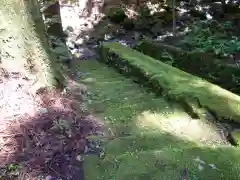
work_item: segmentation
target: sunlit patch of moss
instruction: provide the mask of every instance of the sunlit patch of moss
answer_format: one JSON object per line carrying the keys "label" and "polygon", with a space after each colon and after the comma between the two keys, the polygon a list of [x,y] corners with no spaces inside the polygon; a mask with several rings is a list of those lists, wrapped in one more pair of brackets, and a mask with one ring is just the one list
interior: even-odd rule
{"label": "sunlit patch of moss", "polygon": [[[163,97],[158,97],[153,93],[146,92],[146,89],[134,83],[129,79],[117,73],[111,68],[104,65],[96,61],[83,61],[78,68],[79,71],[88,72],[85,78],[92,78],[96,80],[92,83],[88,84],[88,90],[93,94],[89,97],[90,103],[87,104],[93,111],[97,107],[101,107],[101,111],[95,113],[101,117],[110,128],[114,139],[110,141],[105,139],[102,147],[105,155],[101,158],[91,155],[86,155],[84,166],[86,180],[112,180],[133,179],[138,180],[177,179],[182,179],[182,171],[186,168],[189,175],[189,179],[199,179],[210,180],[215,179],[238,180],[239,168],[238,149],[230,148],[222,148],[216,149],[200,144],[198,140],[193,137],[190,141],[176,133],[172,128],[178,128],[186,122],[191,120],[190,116],[184,111],[180,104],[167,102]],[[202,172],[199,168],[199,163],[195,161],[198,156],[206,163]],[[213,164],[221,170],[211,169],[208,164]],[[162,125],[175,125],[169,127],[164,129]],[[186,132],[191,130],[193,133],[194,129],[184,128]]]}
{"label": "sunlit patch of moss", "polygon": [[119,138],[112,141],[108,144],[106,144],[105,151],[106,156],[102,160],[93,156],[87,156],[85,159],[86,180],[91,179],[95,180],[100,179],[114,179],[118,180],[127,179],[145,180],[146,178],[156,180],[160,178],[165,180],[174,179],[178,180],[183,178],[182,173],[185,168],[187,170],[189,179],[202,179],[206,180],[217,179],[235,180],[239,179],[240,163],[239,159],[237,158],[240,154],[238,149],[224,147],[220,148],[199,147],[196,144],[181,140],[174,136],[164,133],[147,133],[143,135],[137,135]]}
{"label": "sunlit patch of moss", "polygon": [[235,121],[239,121],[240,117],[240,97],[230,92],[204,80],[200,78],[187,73],[143,54],[130,48],[123,46],[118,43],[103,43],[101,51],[101,60],[110,65],[115,67],[126,74],[136,78],[142,83],[144,83],[151,87],[157,92],[161,92],[168,97],[181,102],[186,102],[187,104],[189,100],[198,101],[202,106],[207,108],[214,112],[218,118],[230,119]]}

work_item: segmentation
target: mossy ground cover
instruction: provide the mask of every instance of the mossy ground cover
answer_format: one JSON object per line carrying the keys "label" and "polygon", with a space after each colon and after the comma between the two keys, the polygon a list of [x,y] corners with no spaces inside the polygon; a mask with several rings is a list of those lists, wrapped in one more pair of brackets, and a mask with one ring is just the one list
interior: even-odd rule
{"label": "mossy ground cover", "polygon": [[216,84],[235,93],[239,94],[240,90],[239,89],[239,80],[240,72],[239,68],[233,65],[227,64],[229,63],[227,59],[223,61],[215,58],[205,53],[189,52],[179,48],[173,46],[160,43],[148,40],[146,40],[139,43],[135,48],[137,50],[162,62],[169,63],[173,66],[194,75],[198,76],[207,80],[212,83]]}
{"label": "mossy ground cover", "polygon": [[145,55],[139,52],[123,46],[117,43],[104,43],[102,46],[101,56],[101,60],[105,61],[106,63],[111,65],[131,76],[137,78],[142,82],[152,87],[156,92],[160,92],[170,98],[187,103],[187,104],[196,103],[205,108],[209,110],[219,119],[228,119],[232,120],[239,121],[240,115],[240,97],[218,86],[208,82],[196,76],[187,73],[162,62]]}
{"label": "mossy ground cover", "polygon": [[90,91],[92,94],[88,103],[90,108],[97,112],[97,114],[104,118],[106,123],[112,124],[114,128],[116,123],[125,124],[125,126],[132,123],[132,117],[136,117],[145,111],[162,112],[166,114],[180,113],[185,116],[189,117],[187,113],[183,112],[181,108],[178,104],[174,105],[167,102],[162,98],[157,96],[153,93],[148,91],[144,88],[141,87],[137,84],[132,82],[132,80],[120,75],[112,69],[107,66],[105,66],[96,61],[91,62],[83,61],[80,65],[81,71],[85,71],[88,73],[85,79],[91,78],[92,82],[88,83],[89,85]]}
{"label": "mossy ground cover", "polygon": [[[98,116],[102,118],[108,127],[110,127],[113,133],[114,139],[110,141],[106,141],[103,146],[104,154],[101,158],[93,155],[85,155],[85,180],[114,180],[131,179],[138,180],[179,179],[183,179],[185,175],[184,172],[185,169],[190,179],[202,180],[223,179],[230,180],[239,179],[239,166],[240,162],[237,158],[239,154],[238,150],[230,147],[220,148],[215,148],[207,146],[202,146],[197,142],[192,142],[169,133],[162,131],[155,127],[147,128],[139,123],[139,115],[145,112],[154,112],[160,114],[166,118],[177,116],[181,118],[189,118],[188,114],[184,112],[180,105],[176,103],[168,103],[165,99],[147,91],[146,89],[134,83],[129,79],[119,74],[112,69],[96,61],[81,61],[78,70],[87,73],[81,81],[87,83],[90,94],[88,101],[88,105]],[[199,156],[202,161],[198,161]]]}

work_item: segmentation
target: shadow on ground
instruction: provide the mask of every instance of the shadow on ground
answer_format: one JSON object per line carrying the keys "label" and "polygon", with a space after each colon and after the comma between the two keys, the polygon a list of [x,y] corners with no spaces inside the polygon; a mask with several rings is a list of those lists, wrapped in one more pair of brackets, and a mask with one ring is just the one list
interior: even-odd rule
{"label": "shadow on ground", "polygon": [[42,107],[34,117],[27,116],[18,118],[12,122],[6,122],[5,129],[1,129],[1,137],[2,143],[0,155],[1,163],[1,178],[8,179],[35,179],[40,178],[44,179],[47,177],[78,180],[82,180],[83,176],[82,161],[81,156],[89,151],[88,144],[85,136],[92,135],[102,135],[102,125],[99,120],[94,117],[84,110],[80,109],[81,104],[71,97],[62,95],[56,91],[52,91],[42,89],[38,91],[35,99],[38,99]]}

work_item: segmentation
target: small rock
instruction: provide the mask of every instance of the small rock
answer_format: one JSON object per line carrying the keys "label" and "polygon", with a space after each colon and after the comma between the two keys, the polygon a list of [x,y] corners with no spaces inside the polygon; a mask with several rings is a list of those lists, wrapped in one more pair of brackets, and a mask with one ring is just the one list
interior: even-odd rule
{"label": "small rock", "polygon": [[198,166],[199,171],[203,171],[204,169],[204,168],[200,163]]}
{"label": "small rock", "polygon": [[85,73],[83,72],[77,71],[76,73],[77,77],[81,78],[79,77],[84,77],[89,73]]}
{"label": "small rock", "polygon": [[71,93],[70,89],[66,87],[67,88],[64,88],[61,94],[64,95],[70,95]]}
{"label": "small rock", "polygon": [[54,180],[54,177],[50,176],[52,175],[47,175],[49,176],[46,176],[45,180]]}
{"label": "small rock", "polygon": [[198,157],[194,159],[194,161],[199,162],[201,164],[207,164],[205,162]]}
{"label": "small rock", "polygon": [[105,154],[106,153],[102,152],[99,154],[99,158],[102,159],[104,158]]}
{"label": "small rock", "polygon": [[213,169],[219,170],[218,169],[214,164],[208,164],[210,168],[211,167]]}
{"label": "small rock", "polygon": [[116,36],[126,35],[126,31],[123,29],[118,29],[116,32]]}
{"label": "small rock", "polygon": [[92,100],[88,100],[88,103],[91,104],[92,102]]}
{"label": "small rock", "polygon": [[112,37],[112,35],[106,34],[104,36],[104,40],[110,40]]}
{"label": "small rock", "polygon": [[85,146],[84,151],[84,153],[87,153],[88,151],[88,146]]}
{"label": "small rock", "polygon": [[77,39],[78,40],[74,43],[78,46],[79,46],[83,44],[85,40],[86,39],[81,38]]}
{"label": "small rock", "polygon": [[128,48],[129,44],[128,42],[124,40],[120,40],[119,43],[124,46],[127,46]]}
{"label": "small rock", "polygon": [[84,159],[84,157],[80,155],[78,155],[77,157],[76,155],[76,160],[80,162],[82,162]]}
{"label": "small rock", "polygon": [[39,111],[40,114],[43,114],[48,113],[48,109],[46,108],[40,108]]}
{"label": "small rock", "polygon": [[74,31],[73,27],[69,26],[68,25],[66,29],[70,32],[74,32]]}
{"label": "small rock", "polygon": [[70,41],[67,41],[66,44],[68,47],[68,48],[73,49],[74,49],[74,43]]}

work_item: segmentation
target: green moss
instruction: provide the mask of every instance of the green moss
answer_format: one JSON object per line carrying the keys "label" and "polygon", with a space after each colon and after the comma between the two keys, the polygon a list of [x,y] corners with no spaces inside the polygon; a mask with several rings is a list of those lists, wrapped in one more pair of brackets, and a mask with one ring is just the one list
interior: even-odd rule
{"label": "green moss", "polygon": [[[239,68],[229,65],[219,60],[213,58],[203,53],[187,52],[178,48],[172,46],[154,42],[150,41],[143,41],[136,46],[136,50],[137,50],[156,59],[166,63],[170,60],[173,60],[172,66],[173,66],[187,72],[205,79],[212,83],[216,84],[235,93],[240,93],[238,78],[240,77],[240,72]],[[167,58],[165,54],[169,54]]]}
{"label": "green moss", "polygon": [[[165,180],[174,179],[174,180],[183,179],[182,173],[184,169],[187,169],[189,179],[200,179],[209,180],[216,179],[237,180],[239,172],[239,152],[237,149],[229,148],[220,148],[198,147],[193,144],[187,143],[175,137],[168,134],[152,134],[143,137],[137,136],[129,138],[121,138],[116,140],[109,145],[105,153],[105,158],[101,160],[93,156],[88,156],[84,159],[86,163],[85,168],[86,175],[84,179],[89,180],[111,179],[118,180],[129,179],[142,180],[149,179],[156,180],[160,178]],[[200,166],[204,169],[199,169],[200,163],[195,160],[199,157],[203,163]],[[212,164],[216,169],[211,168]]]}
{"label": "green moss", "polygon": [[[179,105],[175,104],[170,104],[166,102],[164,98],[160,97],[156,97],[155,93],[148,92],[143,88],[137,84],[132,82],[132,80],[118,74],[114,70],[109,67],[103,65],[96,61],[84,61],[80,63],[79,69],[84,72],[88,72],[85,78],[80,81],[84,82],[90,78],[95,80],[90,83],[92,84],[87,84],[91,93],[94,94],[90,97],[89,107],[94,110],[100,108],[101,110],[98,114],[105,119],[105,122],[109,123],[113,129],[116,133],[120,133],[117,131],[122,131],[122,128],[118,128],[115,123],[119,126],[127,128],[123,131],[131,131],[135,128],[131,124],[135,124],[134,119],[144,111],[149,111],[161,113],[164,112],[175,113],[179,111],[183,111]],[[124,125],[131,125],[129,129]],[[187,113],[184,114],[188,117]]]}
{"label": "green moss", "polygon": [[167,95],[170,98],[175,100],[188,102],[188,100],[193,101],[197,99],[198,102],[200,102],[201,106],[205,107],[214,113],[220,119],[229,119],[239,121],[240,113],[239,109],[240,97],[232,93],[206,81],[198,77],[189,74],[152,58],[129,48],[122,46],[117,43],[106,43],[102,45],[102,53],[101,55],[105,62],[114,66],[126,74],[136,77],[142,82],[150,86],[158,92],[161,91],[163,95]]}
{"label": "green moss", "polygon": [[[112,131],[114,139],[110,141],[106,138],[102,138],[103,144],[104,155],[101,159],[96,156],[90,155],[85,156],[84,167],[85,180],[118,180],[127,179],[144,180],[148,179],[153,180],[164,179],[183,179],[182,174],[183,169],[186,168],[189,174],[189,179],[200,179],[209,180],[216,179],[237,180],[239,172],[239,154],[238,149],[230,148],[223,148],[215,149],[208,147],[199,145],[199,142],[191,142],[154,128],[147,128],[139,124],[138,116],[144,112],[148,111],[161,115],[166,118],[181,115],[180,119],[189,117],[183,110],[179,104],[167,102],[163,97],[157,97],[155,94],[147,92],[146,89],[134,83],[129,79],[117,73],[113,69],[102,64],[96,61],[81,61],[78,70],[87,73],[82,82],[86,79],[92,78],[91,83],[87,83],[88,89],[92,94],[89,98],[91,101],[88,106],[93,109],[97,106],[103,107],[102,112],[96,114],[103,119],[106,124]],[[198,164],[194,159],[198,157],[206,163],[203,171],[199,171]],[[212,169],[206,164],[214,164],[219,170]],[[90,139],[98,141],[102,139],[98,137]]]}
{"label": "green moss", "polygon": [[235,144],[239,145],[240,141],[240,131],[238,130],[231,132],[231,135]]}

